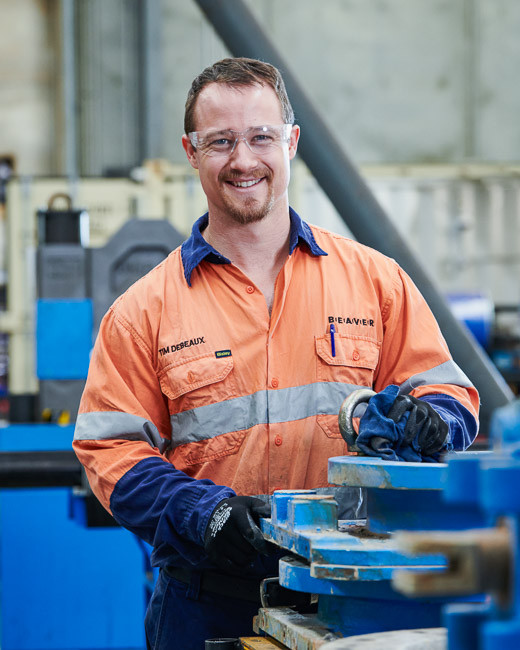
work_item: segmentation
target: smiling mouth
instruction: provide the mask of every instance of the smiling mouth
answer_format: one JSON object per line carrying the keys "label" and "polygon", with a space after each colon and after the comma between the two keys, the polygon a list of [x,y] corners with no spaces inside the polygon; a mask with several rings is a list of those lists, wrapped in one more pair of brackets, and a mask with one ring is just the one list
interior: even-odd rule
{"label": "smiling mouth", "polygon": [[246,181],[229,181],[227,182],[235,187],[242,188],[248,188],[253,186],[259,183],[263,180],[263,178],[259,178],[259,179],[250,180]]}

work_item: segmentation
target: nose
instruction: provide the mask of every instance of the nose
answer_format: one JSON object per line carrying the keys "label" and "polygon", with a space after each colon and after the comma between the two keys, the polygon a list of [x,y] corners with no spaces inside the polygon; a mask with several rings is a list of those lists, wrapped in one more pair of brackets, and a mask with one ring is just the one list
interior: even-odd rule
{"label": "nose", "polygon": [[250,150],[246,137],[242,135],[238,138],[230,155],[230,162],[235,166],[239,165],[242,166],[247,165],[251,167],[252,163],[255,167],[258,162],[258,157]]}

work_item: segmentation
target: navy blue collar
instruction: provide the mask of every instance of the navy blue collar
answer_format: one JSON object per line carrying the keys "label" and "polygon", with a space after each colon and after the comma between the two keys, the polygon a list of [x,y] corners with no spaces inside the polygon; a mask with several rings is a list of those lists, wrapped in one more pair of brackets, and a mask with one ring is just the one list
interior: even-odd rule
{"label": "navy blue collar", "polygon": [[[191,236],[182,244],[181,255],[186,281],[190,287],[192,271],[205,259],[213,264],[228,264],[232,263],[206,242],[201,233],[206,228],[209,218],[207,212],[194,223]],[[315,256],[329,255],[317,245],[311,229],[291,207],[289,211],[291,224],[290,233],[290,245],[289,254],[291,254],[300,242],[306,244],[311,254]]]}

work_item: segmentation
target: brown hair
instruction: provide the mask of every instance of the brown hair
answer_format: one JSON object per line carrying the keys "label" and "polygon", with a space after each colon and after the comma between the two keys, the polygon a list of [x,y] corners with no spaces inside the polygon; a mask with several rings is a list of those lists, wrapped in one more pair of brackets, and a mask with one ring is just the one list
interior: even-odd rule
{"label": "brown hair", "polygon": [[288,97],[283,79],[278,69],[270,64],[253,59],[245,58],[225,58],[206,68],[195,78],[189,91],[185,106],[184,128],[186,134],[195,131],[194,112],[197,98],[204,87],[211,83],[223,83],[233,86],[244,86],[256,84],[271,86],[276,93],[280,101],[284,123],[294,124],[294,113]]}

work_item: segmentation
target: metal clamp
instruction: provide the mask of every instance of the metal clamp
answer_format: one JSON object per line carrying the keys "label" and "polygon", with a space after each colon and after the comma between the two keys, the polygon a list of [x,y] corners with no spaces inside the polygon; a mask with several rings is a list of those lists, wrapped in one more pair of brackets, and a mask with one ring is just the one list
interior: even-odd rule
{"label": "metal clamp", "polygon": [[354,412],[357,406],[362,403],[368,402],[372,396],[376,394],[372,389],[359,389],[352,392],[343,402],[340,408],[338,419],[340,433],[347,444],[349,451],[356,452],[360,451],[356,443],[357,437],[357,433],[354,428],[352,420]]}
{"label": "metal clamp", "polygon": [[274,605],[270,602],[269,585],[274,583],[279,584],[279,577],[272,577],[270,578],[266,578],[261,581],[260,586],[260,599],[262,608],[266,608]]}
{"label": "metal clamp", "polygon": [[318,595],[309,593],[297,591],[284,587],[279,582],[279,577],[270,577],[262,580],[260,584],[260,599],[262,608],[283,607],[289,608],[294,607],[298,609],[305,608],[316,605],[318,601]]}

